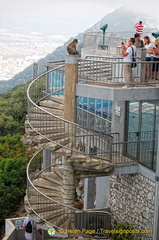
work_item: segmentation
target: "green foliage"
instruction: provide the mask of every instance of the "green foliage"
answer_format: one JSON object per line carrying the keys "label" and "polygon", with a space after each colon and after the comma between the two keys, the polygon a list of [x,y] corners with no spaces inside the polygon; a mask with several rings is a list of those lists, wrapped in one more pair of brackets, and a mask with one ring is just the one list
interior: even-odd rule
{"label": "green foliage", "polygon": [[121,223],[117,224],[117,227],[116,225],[115,230],[117,230],[117,233],[113,233],[112,236],[113,239],[116,240],[136,240],[133,235],[132,233],[122,233],[122,230],[134,230],[134,227],[128,223],[126,222]]}
{"label": "green foliage", "polygon": [[21,157],[17,158],[7,158],[0,161],[0,222],[4,219],[10,214],[14,212],[17,208],[19,204],[21,199],[24,195],[26,187],[26,166],[27,162],[25,158]]}
{"label": "green foliage", "polygon": [[27,159],[25,158],[27,149],[25,145],[20,141],[22,136],[18,135],[7,135],[3,137],[0,137],[0,222],[1,222],[7,217],[15,211],[16,211],[19,206],[22,197],[24,196],[26,187],[26,171]]}
{"label": "green foliage", "polygon": [[4,137],[0,137],[0,160],[4,159],[5,158],[14,158],[15,156],[17,157],[26,156],[26,146],[19,140],[21,140],[21,136],[20,135],[16,135],[12,136],[10,135],[8,135]]}
{"label": "green foliage", "polygon": [[25,85],[21,86],[19,86],[8,92],[1,95],[0,98],[0,134],[1,136],[5,136],[7,134],[24,133],[24,126],[25,116],[27,112],[27,99],[26,94],[27,86]]}

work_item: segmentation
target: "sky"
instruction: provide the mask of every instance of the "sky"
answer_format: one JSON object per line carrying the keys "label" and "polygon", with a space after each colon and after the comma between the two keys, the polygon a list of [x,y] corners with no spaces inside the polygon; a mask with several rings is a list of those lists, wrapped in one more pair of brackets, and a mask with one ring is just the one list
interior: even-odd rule
{"label": "sky", "polygon": [[[159,0],[151,0],[151,12],[150,9],[150,5],[148,0],[132,0],[134,1],[121,0],[60,0],[0,0],[0,20],[4,27],[6,21],[10,22],[16,25],[16,22],[21,23],[28,21],[31,27],[31,23],[38,26],[43,23],[43,29],[47,25],[52,25],[53,34],[58,34],[61,32],[66,35],[67,34],[72,34],[76,35],[80,32],[82,32],[93,25],[97,22],[101,20],[105,15],[113,11],[123,5],[127,5],[129,8],[138,10],[140,8],[140,14],[148,12],[154,15],[158,16]],[[37,31],[40,29],[37,26]]]}

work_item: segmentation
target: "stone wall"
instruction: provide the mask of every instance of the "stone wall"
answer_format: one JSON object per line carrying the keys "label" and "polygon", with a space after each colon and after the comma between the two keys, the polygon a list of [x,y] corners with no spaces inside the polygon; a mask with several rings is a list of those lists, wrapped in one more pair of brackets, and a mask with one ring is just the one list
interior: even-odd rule
{"label": "stone wall", "polygon": [[155,183],[147,178],[139,174],[133,174],[129,175],[122,175],[112,176],[110,179],[110,205],[114,218],[116,222],[124,222],[126,221],[133,225],[135,229],[145,229],[152,230],[154,213],[155,188]]}

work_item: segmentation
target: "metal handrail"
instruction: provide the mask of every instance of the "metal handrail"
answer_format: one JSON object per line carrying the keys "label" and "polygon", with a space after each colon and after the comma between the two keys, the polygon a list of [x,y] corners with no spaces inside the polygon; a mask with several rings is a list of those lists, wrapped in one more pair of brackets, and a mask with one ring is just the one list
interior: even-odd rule
{"label": "metal handrail", "polygon": [[[83,59],[79,59],[79,84],[83,84],[85,82],[92,82],[110,84],[125,84],[123,68],[125,64],[129,63],[127,62],[123,62],[121,58],[114,58],[95,56],[91,56],[91,59],[87,58]],[[133,69],[133,73],[134,79],[135,84],[145,85],[149,86],[150,85],[155,85],[159,83],[159,79],[154,79],[153,73],[152,69],[157,67],[158,62],[156,61],[141,61],[141,59],[136,57],[136,61],[137,67]],[[145,79],[148,78],[150,79]]]}
{"label": "metal handrail", "polygon": [[[67,207],[69,208],[77,211],[77,208],[72,207],[69,205],[64,204],[52,199],[52,198],[49,197],[36,188],[32,182],[29,175],[29,168],[33,160],[43,149],[38,150],[37,152],[35,152],[33,156],[29,162],[27,168],[27,179],[28,179],[31,186],[39,193],[48,199],[53,202],[61,205],[62,206]],[[48,169],[47,167],[45,170],[44,168],[44,171]],[[54,166],[57,164],[53,164]]]}
{"label": "metal handrail", "polygon": [[[91,209],[89,209],[83,210],[72,207],[70,205],[64,204],[53,199],[49,197],[38,189],[33,183],[30,178],[29,169],[32,169],[32,163],[35,168],[34,161],[34,160],[37,156],[37,155],[41,153],[43,149],[41,149],[36,152],[35,152],[33,156],[29,162],[27,167],[27,171],[28,187],[28,192],[27,192],[29,195],[29,190],[31,187],[37,192],[35,193],[39,193],[39,195],[44,197],[45,198],[51,202],[47,203],[48,204],[57,204],[61,206],[62,207],[70,209],[72,212],[70,213],[69,211],[69,214],[81,213],[85,213],[100,214],[106,214],[111,215],[111,213],[107,211],[99,211],[101,210],[94,211]],[[60,229],[60,227],[59,227],[54,224],[52,224],[39,214],[35,211],[34,207],[32,207],[32,205],[28,200],[28,204],[31,211],[38,217],[50,226],[51,225],[58,229]],[[54,164],[53,164],[39,172],[35,177],[33,175],[32,178],[34,180],[39,178],[42,173],[49,169],[50,169],[53,167],[60,166],[58,165],[60,164],[56,163]],[[45,201],[44,202],[45,204]]]}
{"label": "metal handrail", "polygon": [[[76,123],[68,121],[68,120],[62,118],[47,111],[34,103],[30,97],[29,92],[30,88],[38,79],[46,74],[56,70],[61,67],[61,66],[54,69],[50,70],[49,71],[42,74],[33,81],[29,86],[27,90],[27,97],[30,102],[36,107],[46,113],[53,117],[57,118],[58,120],[62,120],[64,122],[72,125],[83,129],[88,131],[88,129]],[[111,138],[113,137],[109,134],[104,134],[102,135],[107,136]],[[89,130],[89,132],[91,132],[93,134],[96,132],[92,130]],[[63,88],[59,90],[56,92],[63,90]],[[75,149],[71,149],[74,151],[75,151]],[[50,139],[48,138],[47,138],[48,140]],[[51,138],[50,141],[52,141]],[[34,130],[36,131],[35,128]],[[103,133],[98,133],[101,134]],[[44,99],[43,97],[42,99]],[[31,124],[30,125],[31,127]]]}

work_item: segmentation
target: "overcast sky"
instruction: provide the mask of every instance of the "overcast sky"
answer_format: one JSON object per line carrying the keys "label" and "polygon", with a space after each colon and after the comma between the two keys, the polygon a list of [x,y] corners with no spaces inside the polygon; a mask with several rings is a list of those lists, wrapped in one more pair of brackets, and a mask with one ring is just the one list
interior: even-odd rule
{"label": "overcast sky", "polygon": [[0,13],[1,17],[12,16],[16,18],[16,16],[24,17],[24,16],[29,18],[34,16],[44,18],[48,16],[54,21],[54,25],[57,21],[57,26],[59,24],[63,25],[63,29],[65,29],[67,25],[74,29],[70,29],[70,32],[75,34],[83,31],[94,24],[99,21],[108,13],[123,5],[128,5],[132,9],[140,9],[142,13],[148,12],[154,15],[158,16],[159,2],[158,0],[150,0],[152,1],[144,0],[134,0],[131,2],[127,0],[67,0],[0,0]]}

